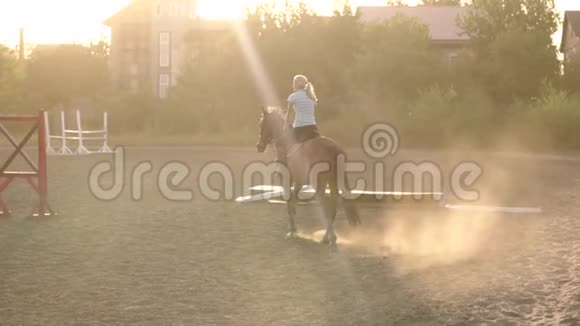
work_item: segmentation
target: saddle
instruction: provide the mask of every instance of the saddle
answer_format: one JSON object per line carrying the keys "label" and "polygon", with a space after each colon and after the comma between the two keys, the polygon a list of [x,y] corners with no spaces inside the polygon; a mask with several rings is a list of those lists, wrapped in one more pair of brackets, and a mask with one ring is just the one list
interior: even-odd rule
{"label": "saddle", "polygon": [[311,148],[313,143],[317,140],[324,138],[321,136],[315,136],[317,137],[310,138],[302,142],[295,143],[286,149],[281,146],[277,147],[276,151],[277,155],[276,163],[280,163],[286,165],[289,159],[294,156],[301,153],[309,148]]}

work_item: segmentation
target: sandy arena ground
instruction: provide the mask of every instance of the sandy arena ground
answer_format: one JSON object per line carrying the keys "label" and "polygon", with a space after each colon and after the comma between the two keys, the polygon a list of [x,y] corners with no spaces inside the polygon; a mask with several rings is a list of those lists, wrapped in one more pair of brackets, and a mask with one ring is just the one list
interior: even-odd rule
{"label": "sandy arena ground", "polygon": [[[362,209],[363,227],[355,231],[347,226],[342,211],[338,217],[339,251],[334,253],[311,240],[322,237],[323,222],[315,209],[300,208],[297,222],[303,238],[286,241],[286,210],[284,206],[255,205],[239,206],[229,201],[210,201],[202,198],[195,179],[202,167],[211,161],[227,162],[234,172],[239,187],[242,167],[251,161],[271,159],[268,154],[258,154],[250,149],[159,148],[155,149],[128,149],[126,155],[125,180],[140,162],[150,161],[155,171],[168,162],[180,161],[189,165],[191,174],[181,187],[195,190],[193,201],[175,202],[164,198],[158,190],[155,173],[144,176],[143,201],[132,201],[130,183],[126,184],[119,199],[102,202],[91,194],[88,184],[90,168],[111,156],[50,157],[50,200],[59,216],[42,219],[26,218],[32,198],[26,184],[19,182],[4,196],[16,215],[0,220],[0,325],[382,325],[580,325],[580,167],[580,161],[535,157],[482,154],[406,152],[384,162],[391,169],[402,160],[438,162],[447,176],[452,167],[464,160],[476,161],[485,171],[475,188],[481,192],[481,203],[543,207],[542,215],[501,215],[464,213],[442,214],[430,210]],[[351,158],[364,158],[354,151]]]}

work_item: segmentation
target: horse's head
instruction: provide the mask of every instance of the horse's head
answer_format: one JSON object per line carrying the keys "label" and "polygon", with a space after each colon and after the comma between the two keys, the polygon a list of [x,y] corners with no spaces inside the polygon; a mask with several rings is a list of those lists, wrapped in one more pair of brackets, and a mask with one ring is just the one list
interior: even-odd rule
{"label": "horse's head", "polygon": [[259,125],[260,130],[259,139],[257,145],[257,149],[260,153],[264,152],[268,145],[275,141],[280,132],[283,125],[284,118],[278,109],[268,109],[264,107],[262,109],[261,117]]}

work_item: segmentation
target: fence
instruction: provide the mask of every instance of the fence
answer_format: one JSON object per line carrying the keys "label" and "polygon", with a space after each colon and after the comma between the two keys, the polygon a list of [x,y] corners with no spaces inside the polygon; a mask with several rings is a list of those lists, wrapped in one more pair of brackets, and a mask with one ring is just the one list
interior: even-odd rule
{"label": "fence", "polygon": [[[48,204],[48,186],[46,148],[43,146],[38,146],[38,155],[36,163],[23,149],[36,132],[39,145],[46,142],[45,120],[46,116],[45,112],[41,111],[38,115],[32,115],[28,116],[20,115],[0,115],[0,132],[11,144],[14,148],[12,152],[0,167],[0,216],[7,216],[11,213],[6,204],[2,198],[2,194],[11,183],[16,179],[24,179],[34,190],[38,195],[38,203],[33,212],[32,216],[48,216],[53,214]],[[4,127],[3,122],[20,123],[28,123],[32,125],[30,129],[21,141],[17,142],[14,136]],[[8,170],[17,156],[21,156],[26,162],[31,170],[27,171],[21,170]]]}

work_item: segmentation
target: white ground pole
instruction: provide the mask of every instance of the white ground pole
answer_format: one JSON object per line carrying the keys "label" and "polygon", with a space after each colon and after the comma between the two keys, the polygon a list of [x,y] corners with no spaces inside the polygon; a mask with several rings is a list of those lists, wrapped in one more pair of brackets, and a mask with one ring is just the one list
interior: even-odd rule
{"label": "white ground pole", "polygon": [[47,154],[49,155],[53,155],[57,154],[53,147],[52,147],[51,143],[50,126],[48,112],[44,111],[46,112],[43,112],[44,115],[46,140],[45,139],[46,144],[45,145]]}
{"label": "white ground pole", "polygon": [[[81,115],[80,110],[76,110],[76,116],[77,128],[76,132],[79,137],[75,140],[78,140],[78,146],[75,152],[76,155],[85,155],[90,154],[90,151],[84,146],[83,129],[82,131]],[[74,130],[69,130],[71,131],[66,131],[69,132],[75,132]],[[74,139],[77,137],[72,137],[69,139]]]}
{"label": "white ground pole", "polygon": [[[438,206],[449,211],[454,211],[470,213],[488,213],[511,214],[543,214],[543,209],[539,207],[522,207],[500,206],[472,205],[455,205],[445,204],[443,197]],[[254,195],[236,198],[236,203],[241,204],[246,204],[263,202],[267,202],[272,199],[277,199],[284,194],[283,188],[279,186],[263,185],[250,188],[250,190],[260,192],[260,193]],[[368,194],[372,195],[376,194],[375,192],[367,191],[358,191],[362,194]],[[384,193],[384,195],[392,194],[394,193]]]}
{"label": "white ground pole", "polygon": [[445,208],[449,210],[456,211],[474,212],[485,213],[497,213],[520,214],[542,214],[543,211],[542,208],[536,207],[515,207],[493,206],[488,206],[466,205],[446,205]]}
{"label": "white ground pole", "polygon": [[58,154],[63,155],[71,155],[73,154],[72,150],[68,148],[67,143],[67,139],[65,129],[66,131],[66,125],[65,112],[61,110],[60,115],[61,136],[60,138],[61,140],[61,147],[58,153]]}
{"label": "white ground pole", "polygon": [[104,136],[103,134],[104,141],[103,145],[98,151],[98,153],[111,153],[113,152],[108,145],[108,113],[104,111],[103,118],[103,128]]}
{"label": "white ground pole", "polygon": [[[66,140],[67,140],[65,131],[66,127],[65,122],[65,114],[62,110],[60,113],[60,123],[61,131],[60,135],[50,135],[50,126],[48,112],[44,112],[45,116],[46,143],[47,154],[52,155],[72,155],[73,153],[67,146]],[[60,140],[61,144],[61,148],[57,151],[52,147],[52,140]]]}

